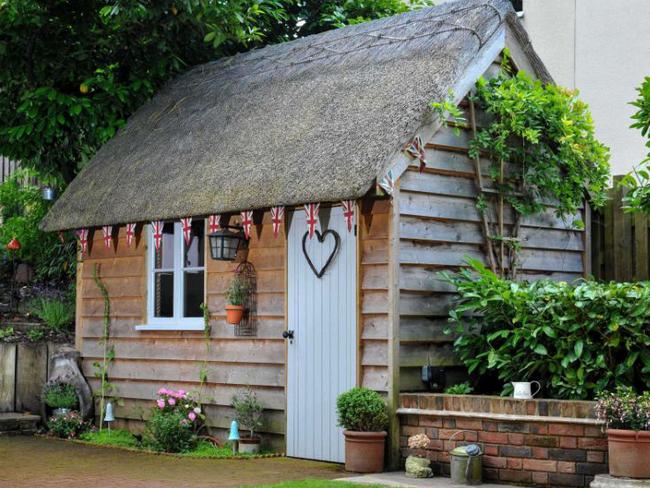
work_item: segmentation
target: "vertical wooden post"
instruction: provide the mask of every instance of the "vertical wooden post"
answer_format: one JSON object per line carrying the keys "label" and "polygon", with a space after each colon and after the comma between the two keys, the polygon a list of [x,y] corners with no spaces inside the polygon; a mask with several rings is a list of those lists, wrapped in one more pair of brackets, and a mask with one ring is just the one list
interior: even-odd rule
{"label": "vertical wooden post", "polygon": [[15,408],[16,366],[16,357],[17,345],[10,343],[0,343],[0,412],[13,412]]}
{"label": "vertical wooden post", "polygon": [[634,280],[639,281],[648,280],[650,277],[648,251],[648,219],[646,215],[642,213],[636,213],[634,216],[634,229],[635,257]]}
{"label": "vertical wooden post", "polygon": [[622,208],[625,192],[622,188],[618,186],[621,176],[614,177],[613,224],[614,248],[615,257],[614,262],[614,279],[617,281],[627,281],[632,280],[632,222],[631,215]]}
{"label": "vertical wooden post", "polygon": [[607,281],[615,279],[615,262],[613,220],[614,218],[613,211],[615,204],[615,193],[611,188],[608,192],[608,199],[605,205],[604,212],[603,227],[604,239],[604,272],[603,279]]}
{"label": "vertical wooden post", "polygon": [[592,275],[592,246],[591,242],[593,238],[592,233],[592,217],[590,205],[585,198],[584,205],[584,220],[583,243],[584,248],[583,253],[583,277],[588,278]]}
{"label": "vertical wooden post", "polygon": [[400,359],[399,355],[400,343],[400,313],[399,309],[400,303],[399,273],[400,267],[399,251],[400,247],[400,232],[399,228],[400,216],[399,196],[400,192],[398,179],[391,201],[391,212],[389,222],[389,231],[388,236],[389,242],[388,255],[389,259],[388,306],[389,323],[388,338],[388,403],[389,423],[388,438],[389,442],[388,451],[388,469],[393,470],[399,469],[400,457],[400,448],[399,444],[400,432],[400,422],[396,412],[399,404],[400,379]]}

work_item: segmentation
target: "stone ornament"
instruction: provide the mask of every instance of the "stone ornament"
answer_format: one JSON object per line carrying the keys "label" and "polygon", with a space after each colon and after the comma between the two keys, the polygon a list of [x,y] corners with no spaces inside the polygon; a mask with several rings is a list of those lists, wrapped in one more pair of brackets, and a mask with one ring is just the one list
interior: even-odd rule
{"label": "stone ornament", "polygon": [[[77,395],[80,415],[85,419],[92,418],[94,411],[94,405],[92,391],[85,379],[79,368],[80,353],[70,346],[61,346],[56,353],[51,356],[49,368],[50,373],[44,389],[50,384],[56,382],[64,382],[70,384],[75,388]],[[47,417],[46,405],[43,402],[42,407],[42,415],[45,420]]]}
{"label": "stone ornament", "polygon": [[[406,460],[405,465],[405,473],[408,478],[429,478],[433,476],[433,472],[430,466],[431,462],[429,459],[416,455],[409,455]],[[408,438],[408,447],[412,450],[424,450],[429,446],[430,440],[424,433],[414,435]]]}

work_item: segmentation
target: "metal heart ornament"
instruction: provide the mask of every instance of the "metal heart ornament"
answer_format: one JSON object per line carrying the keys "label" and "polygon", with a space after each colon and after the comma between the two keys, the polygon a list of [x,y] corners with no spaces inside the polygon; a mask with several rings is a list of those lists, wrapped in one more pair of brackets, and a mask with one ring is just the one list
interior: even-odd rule
{"label": "metal heart ornament", "polygon": [[319,280],[324,274],[336,255],[340,247],[340,237],[338,233],[332,229],[328,229],[322,233],[315,229],[314,234],[321,245],[323,243],[327,235],[332,235],[334,239],[334,246],[330,254],[325,263],[320,270],[317,270],[308,253],[306,247],[306,242],[309,235],[309,231],[305,232],[302,241],[302,247],[303,253],[310,267]]}

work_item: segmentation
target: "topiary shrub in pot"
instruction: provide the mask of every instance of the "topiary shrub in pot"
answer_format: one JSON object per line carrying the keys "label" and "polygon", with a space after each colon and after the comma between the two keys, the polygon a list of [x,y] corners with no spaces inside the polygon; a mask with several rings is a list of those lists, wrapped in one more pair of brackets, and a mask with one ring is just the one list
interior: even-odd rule
{"label": "topiary shrub in pot", "polygon": [[238,325],[242,319],[245,311],[244,304],[249,291],[249,283],[240,276],[235,276],[226,291],[226,299],[227,303],[225,307],[226,313],[226,322],[232,325]]}
{"label": "topiary shrub in pot", "polygon": [[239,442],[239,453],[258,453],[260,450],[261,438],[256,433],[263,425],[262,417],[263,413],[263,406],[258,400],[254,391],[247,387],[232,398],[232,406],[235,411],[235,419],[242,428],[249,431],[249,436],[241,436]]}
{"label": "topiary shrub in pot", "polygon": [[596,407],[596,412],[599,419],[605,421],[607,428],[609,459],[609,471],[611,476],[646,479],[650,479],[650,392],[645,392],[641,395],[637,395],[631,387],[618,387],[615,392],[604,392],[599,395]]}
{"label": "topiary shrub in pot", "polygon": [[344,428],[345,444],[345,467],[346,471],[365,473],[383,472],[385,444],[387,435],[385,429],[388,423],[388,417],[385,402],[377,392],[364,388],[356,387],[340,395],[337,399],[337,408],[339,425]]}
{"label": "topiary shrub in pot", "polygon": [[77,393],[75,387],[71,384],[61,381],[53,381],[46,384],[43,390],[42,399],[47,406],[53,409],[53,416],[60,416],[65,415],[71,410],[77,407],[78,403]]}

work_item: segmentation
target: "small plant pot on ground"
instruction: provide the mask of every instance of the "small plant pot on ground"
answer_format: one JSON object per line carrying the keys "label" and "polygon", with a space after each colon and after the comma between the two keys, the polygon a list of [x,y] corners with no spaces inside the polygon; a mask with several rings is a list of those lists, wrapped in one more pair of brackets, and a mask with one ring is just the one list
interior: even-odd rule
{"label": "small plant pot on ground", "polygon": [[250,438],[242,437],[239,441],[239,445],[238,452],[242,454],[256,454],[260,452],[261,438],[257,437]]}
{"label": "small plant pot on ground", "polygon": [[53,416],[58,417],[64,416],[68,414],[70,411],[70,409],[68,408],[54,408],[52,412]]}
{"label": "small plant pot on ground", "polygon": [[346,471],[362,473],[377,473],[383,471],[384,463],[385,442],[387,436],[387,432],[365,432],[344,430],[345,442],[345,467]]}
{"label": "small plant pot on ground", "polygon": [[231,305],[229,304],[225,306],[226,314],[226,320],[228,324],[234,325],[238,325],[241,321],[243,317],[244,311],[244,307],[241,305]]}
{"label": "small plant pot on ground", "polygon": [[650,479],[650,431],[641,431],[617,429],[608,429],[609,472],[612,476],[619,477],[626,477],[640,479]]}

